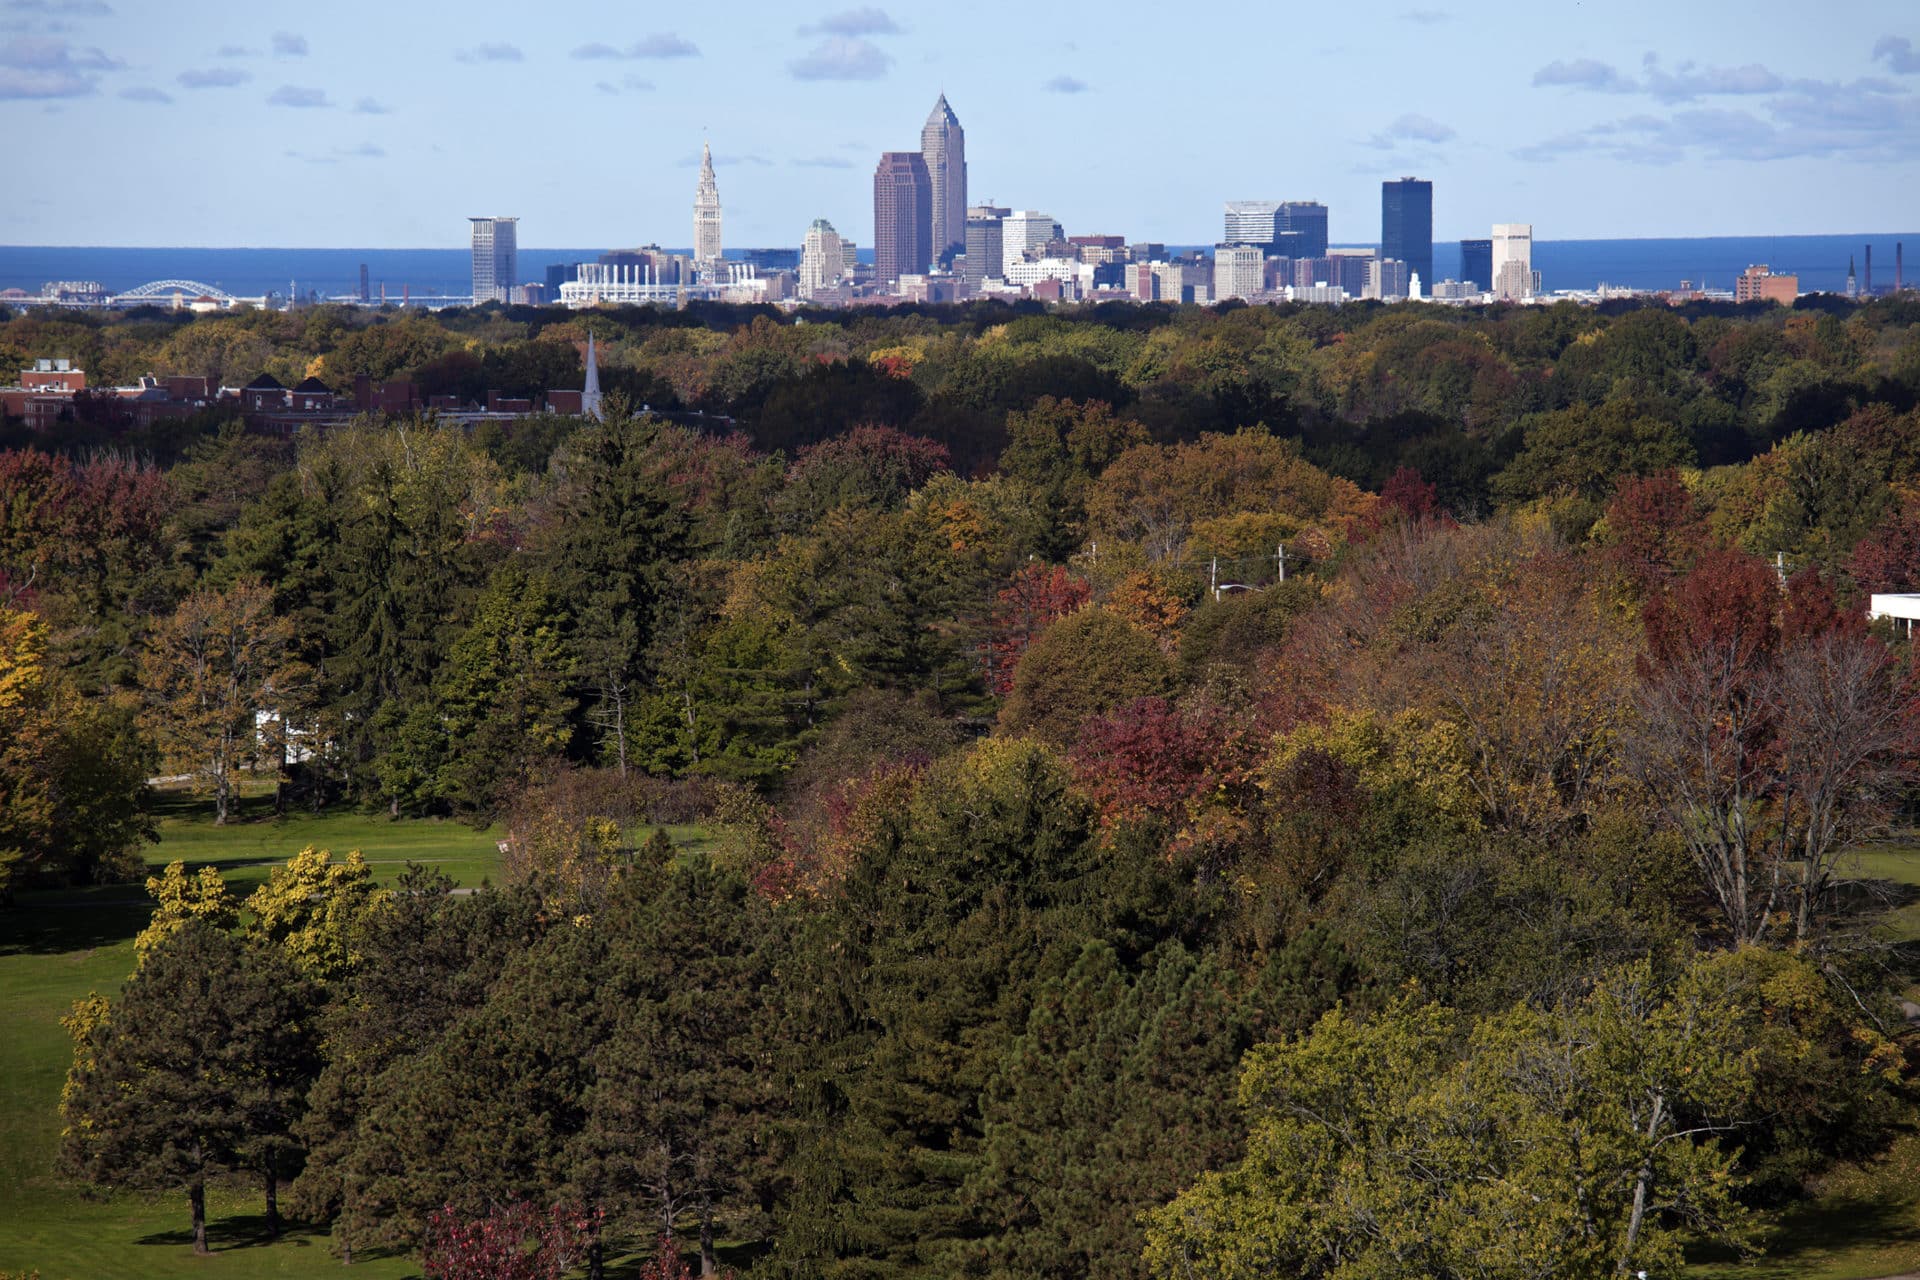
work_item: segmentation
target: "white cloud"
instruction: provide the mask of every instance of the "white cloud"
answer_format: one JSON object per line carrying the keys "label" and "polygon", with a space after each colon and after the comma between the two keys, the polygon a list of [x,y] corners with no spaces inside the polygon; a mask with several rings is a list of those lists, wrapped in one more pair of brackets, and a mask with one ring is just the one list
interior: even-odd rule
{"label": "white cloud", "polygon": [[903,30],[888,13],[876,6],[862,6],[828,15],[815,24],[798,28],[799,34],[805,35],[820,34],[846,36],[881,35],[900,34]]}
{"label": "white cloud", "polygon": [[181,87],[192,89],[236,87],[252,79],[248,72],[232,68],[212,68],[208,69],[190,69],[179,74],[176,78]]}
{"label": "white cloud", "polygon": [[634,58],[650,58],[659,59],[700,56],[698,45],[681,37],[676,33],[666,32],[651,34],[634,43],[627,51],[626,56]]}
{"label": "white cloud", "polygon": [[1371,137],[1368,145],[1381,150],[1395,150],[1413,144],[1436,145],[1446,142],[1457,136],[1456,130],[1427,116],[1416,114],[1403,114],[1385,128]]}
{"label": "white cloud", "polygon": [[1555,61],[1535,72],[1532,82],[1536,86],[1562,86],[1609,92],[1630,92],[1637,88],[1636,84],[1609,65],[1592,59],[1581,58],[1569,61]]}
{"label": "white cloud", "polygon": [[357,114],[380,115],[389,114],[391,109],[386,105],[370,97],[362,97],[356,101],[353,110]]}
{"label": "white cloud", "polygon": [[1920,74],[1920,54],[1914,50],[1911,40],[1906,37],[1887,35],[1876,41],[1872,55],[1874,61],[1885,60],[1891,70],[1899,74]]}
{"label": "white cloud", "polygon": [[308,43],[304,37],[298,34],[281,31],[274,33],[272,39],[273,51],[277,56],[306,56],[309,51]]}
{"label": "white cloud", "polygon": [[89,96],[98,89],[98,73],[121,68],[124,64],[95,47],[77,47],[58,37],[15,36],[0,44],[0,100],[49,99]]}
{"label": "white cloud", "polygon": [[493,62],[520,62],[524,60],[524,55],[518,47],[511,44],[494,42],[484,42],[472,48],[458,51],[455,56],[457,60],[466,63]]}
{"label": "white cloud", "polygon": [[326,108],[332,105],[323,89],[289,85],[283,85],[267,98],[267,102],[271,105],[302,109]]}
{"label": "white cloud", "polygon": [[865,39],[836,36],[825,40],[803,56],[788,63],[789,73],[796,79],[807,81],[836,80],[871,80],[884,78],[893,58]]}
{"label": "white cloud", "polygon": [[159,89],[147,86],[125,88],[117,95],[124,100],[160,104],[167,104],[174,101],[172,96]]}
{"label": "white cloud", "polygon": [[1087,92],[1090,87],[1086,82],[1070,75],[1058,75],[1045,82],[1042,87],[1049,92],[1065,94],[1077,94]]}

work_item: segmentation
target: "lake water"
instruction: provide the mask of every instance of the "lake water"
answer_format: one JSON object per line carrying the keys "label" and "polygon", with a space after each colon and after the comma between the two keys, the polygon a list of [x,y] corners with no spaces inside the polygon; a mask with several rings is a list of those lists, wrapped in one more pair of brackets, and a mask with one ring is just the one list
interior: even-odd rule
{"label": "lake water", "polygon": [[[470,256],[466,249],[135,248],[0,246],[0,289],[19,288],[34,292],[51,280],[97,280],[113,291],[124,291],[155,280],[178,279],[211,284],[239,297],[286,292],[291,281],[300,294],[342,295],[357,292],[360,264],[366,263],[374,297],[384,282],[390,300],[398,301],[405,286],[416,296],[465,294],[470,288]],[[1647,289],[1677,287],[1683,279],[1727,290],[1747,264],[1767,263],[1777,272],[1799,274],[1803,291],[1842,290],[1850,256],[1863,273],[1865,246],[1872,244],[1876,286],[1893,284],[1896,243],[1914,243],[1917,257],[1913,270],[1920,274],[1920,232],[1806,236],[1537,241],[1534,260],[1546,289],[1591,288],[1601,283]],[[548,264],[593,261],[603,249],[521,249],[520,276],[527,281],[542,281]],[[1440,242],[1435,247],[1435,275],[1442,278],[1459,276],[1458,242]]]}

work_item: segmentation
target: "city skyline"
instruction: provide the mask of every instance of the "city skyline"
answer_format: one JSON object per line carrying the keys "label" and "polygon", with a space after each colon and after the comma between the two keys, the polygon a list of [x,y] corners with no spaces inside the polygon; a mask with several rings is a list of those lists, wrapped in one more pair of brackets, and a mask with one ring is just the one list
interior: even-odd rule
{"label": "city skyline", "polygon": [[[1321,200],[1331,211],[1334,242],[1375,241],[1380,183],[1413,172],[1435,182],[1434,238],[1451,241],[1522,216],[1564,238],[1837,232],[1894,226],[1912,203],[1920,144],[1920,32],[1908,7],[1881,1],[1851,6],[1845,20],[1787,5],[1606,6],[1512,22],[1492,6],[1358,3],[1332,13],[1215,2],[1183,16],[1233,40],[1196,43],[1192,59],[1167,58],[1164,37],[1089,5],[1065,4],[1056,35],[1018,36],[1011,0],[985,0],[966,11],[732,3],[662,18],[591,2],[539,23],[497,0],[471,0],[458,27],[414,9],[350,0],[329,7],[201,1],[162,8],[108,0],[8,0],[0,6],[0,115],[38,150],[87,157],[0,209],[0,239],[29,244],[450,245],[460,208],[514,206],[539,244],[677,242],[703,135],[715,140],[733,244],[794,244],[816,216],[871,244],[870,169],[878,153],[912,147],[929,98],[944,93],[967,121],[970,201],[1048,209],[1068,227],[1178,243],[1205,242],[1226,199]],[[1265,114],[1288,122],[1282,134],[1243,126]],[[126,193],[166,194],[130,209]],[[217,181],[244,165],[247,182]]]}

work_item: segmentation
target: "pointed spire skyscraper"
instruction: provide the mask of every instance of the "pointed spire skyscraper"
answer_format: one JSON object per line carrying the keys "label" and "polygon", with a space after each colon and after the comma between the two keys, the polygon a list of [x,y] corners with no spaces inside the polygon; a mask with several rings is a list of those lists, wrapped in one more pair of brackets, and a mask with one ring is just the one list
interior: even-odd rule
{"label": "pointed spire skyscraper", "polygon": [[964,132],[942,92],[929,116],[922,132],[922,155],[931,179],[931,258],[936,262],[951,251],[964,251],[966,231],[967,183]]}
{"label": "pointed spire skyscraper", "polygon": [[721,209],[709,143],[703,143],[703,155],[694,208],[694,256],[697,263],[703,265],[716,262],[722,257]]}

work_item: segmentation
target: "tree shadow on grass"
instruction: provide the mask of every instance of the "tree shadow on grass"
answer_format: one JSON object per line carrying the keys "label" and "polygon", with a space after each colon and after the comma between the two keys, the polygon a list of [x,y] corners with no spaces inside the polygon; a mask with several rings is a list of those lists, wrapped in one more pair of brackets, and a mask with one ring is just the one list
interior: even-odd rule
{"label": "tree shadow on grass", "polygon": [[149,922],[154,904],[137,885],[108,885],[80,889],[22,893],[13,907],[0,908],[0,956],[23,954],[48,955],[69,953],[116,945],[134,937]]}
{"label": "tree shadow on grass", "polygon": [[1738,1275],[1759,1280],[1824,1274],[1825,1256],[1838,1251],[1855,1254],[1905,1249],[1920,1257],[1920,1208],[1911,1201],[1889,1197],[1866,1198],[1836,1197],[1793,1204],[1778,1212],[1760,1238],[1763,1256],[1743,1264],[1734,1251],[1719,1246],[1701,1245],[1687,1249],[1688,1262],[1709,1268],[1709,1276]]}
{"label": "tree shadow on grass", "polygon": [[[223,1215],[208,1221],[208,1247],[212,1254],[232,1253],[274,1245],[290,1248],[328,1250],[330,1245],[328,1227],[283,1219],[282,1233],[276,1238],[268,1231],[264,1213]],[[135,1242],[140,1245],[192,1248],[192,1232],[189,1225],[174,1230],[158,1231],[139,1237]],[[395,1250],[370,1248],[355,1250],[355,1262],[401,1256]]]}

